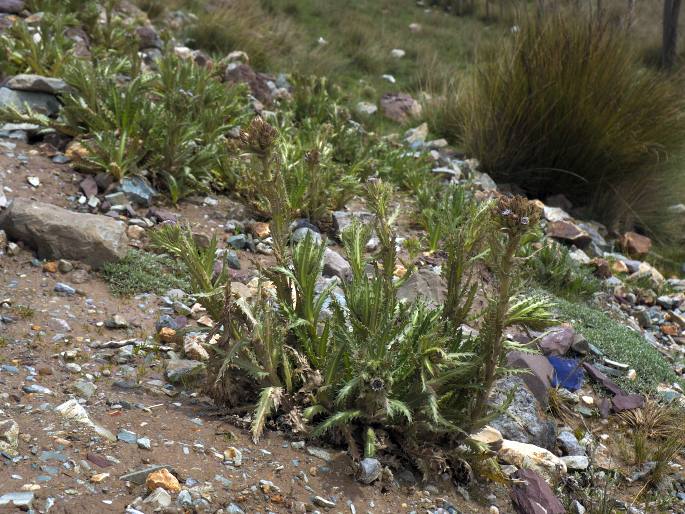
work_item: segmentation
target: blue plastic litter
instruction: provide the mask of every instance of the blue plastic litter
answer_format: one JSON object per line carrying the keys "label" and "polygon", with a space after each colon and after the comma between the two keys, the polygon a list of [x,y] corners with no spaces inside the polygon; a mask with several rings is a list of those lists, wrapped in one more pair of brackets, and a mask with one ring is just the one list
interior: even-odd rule
{"label": "blue plastic litter", "polygon": [[563,387],[573,392],[578,390],[583,384],[585,380],[585,373],[579,361],[580,360],[554,356],[549,356],[548,359],[555,371],[552,383],[553,387]]}

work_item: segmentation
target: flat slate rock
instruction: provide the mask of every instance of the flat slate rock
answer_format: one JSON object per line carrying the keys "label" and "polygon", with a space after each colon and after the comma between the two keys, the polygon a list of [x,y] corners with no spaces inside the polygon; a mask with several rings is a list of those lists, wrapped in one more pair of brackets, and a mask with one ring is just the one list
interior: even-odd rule
{"label": "flat slate rock", "polygon": [[19,240],[36,250],[39,258],[79,260],[86,263],[97,269],[106,263],[118,260],[124,257],[128,250],[128,241],[125,224],[109,217],[83,213],[77,213],[49,204],[23,199],[15,199],[8,208],[0,214],[0,228],[6,231],[10,239]]}
{"label": "flat slate rock", "polygon": [[13,107],[20,112],[27,112],[27,107],[37,113],[49,116],[54,116],[59,112],[60,104],[56,97],[50,94],[40,92],[18,91],[5,87],[0,87],[0,107]]}

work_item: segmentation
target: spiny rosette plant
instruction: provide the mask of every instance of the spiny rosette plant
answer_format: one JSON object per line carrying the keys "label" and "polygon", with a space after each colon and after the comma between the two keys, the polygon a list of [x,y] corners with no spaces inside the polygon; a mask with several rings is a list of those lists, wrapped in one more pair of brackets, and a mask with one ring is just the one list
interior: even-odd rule
{"label": "spiny rosette plant", "polygon": [[[342,294],[332,294],[333,286],[320,283],[325,247],[309,236],[291,249],[279,253],[279,265],[268,270],[256,303],[233,297],[227,289],[225,309],[220,324],[223,336],[211,364],[210,395],[236,408],[251,402],[257,403],[252,416],[252,435],[257,441],[270,418],[278,424],[316,438],[345,443],[354,458],[395,455],[414,463],[425,472],[454,470],[467,454],[481,455],[482,448],[460,446],[471,429],[478,428],[491,413],[486,402],[493,382],[503,371],[504,351],[510,347],[503,339],[504,328],[516,324],[543,326],[550,318],[544,299],[512,298],[516,292],[512,282],[521,263],[517,254],[522,236],[540,217],[533,205],[520,198],[502,198],[494,207],[469,205],[479,216],[465,216],[460,227],[473,236],[472,222],[494,227],[489,264],[499,267],[478,338],[465,337],[442,307],[432,308],[420,301],[409,303],[399,300],[398,287],[403,282],[392,273],[399,261],[393,222],[397,213],[390,208],[391,186],[376,180],[367,186],[368,201],[376,220],[371,226],[355,221],[341,236],[352,271],[350,279],[341,283]],[[270,134],[269,129],[256,127],[244,141],[263,156],[267,150],[256,136]],[[448,282],[448,287],[472,287],[473,276],[465,272]],[[374,232],[381,242],[377,255],[366,256],[365,245]],[[262,392],[248,399],[243,389],[252,379]],[[470,268],[476,247],[472,247],[463,256],[453,258]],[[470,310],[473,299],[464,300]],[[463,235],[455,241],[470,241]]]}
{"label": "spiny rosette plant", "polygon": [[494,279],[494,291],[489,294],[486,308],[483,314],[481,330],[477,340],[478,354],[482,362],[479,368],[478,378],[479,390],[475,396],[470,418],[472,430],[478,428],[486,423],[489,417],[487,403],[494,382],[506,369],[504,365],[507,351],[514,348],[525,351],[524,347],[507,341],[504,333],[506,328],[517,325],[539,328],[549,325],[553,320],[549,303],[545,298],[520,296],[521,272],[525,258],[521,256],[522,244],[526,235],[538,224],[541,214],[540,208],[534,203],[521,196],[500,196],[491,208],[492,229],[489,235],[489,250],[488,263]]}

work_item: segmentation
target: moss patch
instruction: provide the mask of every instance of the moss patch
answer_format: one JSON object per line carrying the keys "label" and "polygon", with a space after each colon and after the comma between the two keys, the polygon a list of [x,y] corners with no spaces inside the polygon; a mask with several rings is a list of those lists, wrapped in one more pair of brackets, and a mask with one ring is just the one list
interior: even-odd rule
{"label": "moss patch", "polygon": [[164,294],[168,289],[177,288],[188,291],[190,287],[187,269],[185,265],[166,255],[160,255],[138,250],[131,250],[125,258],[115,263],[109,263],[104,266],[102,273],[104,279],[108,282],[113,293],[120,296],[128,296],[143,293]]}
{"label": "moss patch", "polygon": [[637,378],[634,382],[626,379],[619,378],[615,381],[627,390],[653,394],[658,383],[666,383],[670,384],[678,380],[676,375],[671,367],[664,357],[640,335],[619,322],[614,320],[601,310],[584,304],[574,303],[561,299],[556,299],[560,320],[571,322],[574,328],[602,351],[610,359],[628,364],[637,371]]}

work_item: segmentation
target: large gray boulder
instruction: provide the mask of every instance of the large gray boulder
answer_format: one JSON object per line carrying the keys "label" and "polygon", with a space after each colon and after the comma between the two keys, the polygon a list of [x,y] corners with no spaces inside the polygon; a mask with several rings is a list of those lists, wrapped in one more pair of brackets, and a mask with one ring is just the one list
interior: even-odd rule
{"label": "large gray boulder", "polygon": [[15,199],[5,211],[0,214],[0,229],[4,229],[11,239],[18,240],[35,249],[39,257],[54,259],[62,258],[82,261],[97,269],[104,264],[124,257],[128,249],[128,242],[125,223],[103,216],[74,212],[52,205],[25,199]]}
{"label": "large gray boulder", "polygon": [[19,14],[24,10],[25,6],[23,0],[0,0],[0,13],[11,14]]}
{"label": "large gray boulder", "polygon": [[447,293],[447,287],[445,281],[441,275],[426,268],[422,268],[410,276],[398,289],[397,294],[398,298],[407,302],[412,303],[418,300],[425,302],[429,306],[434,308],[443,304]]}
{"label": "large gray boulder", "polygon": [[519,376],[514,375],[498,380],[495,384],[488,403],[492,409],[501,408],[506,405],[507,401],[511,398],[511,402],[503,413],[488,424],[499,430],[505,439],[523,443],[531,444],[554,451],[556,444],[556,424],[546,417],[538,401],[528,388],[524,380]]}
{"label": "large gray boulder", "polygon": [[68,91],[68,86],[64,80],[56,78],[46,77],[34,74],[20,74],[10,78],[5,85],[11,89],[16,91],[39,92],[55,95]]}
{"label": "large gray boulder", "polygon": [[352,279],[352,268],[345,258],[335,251],[326,247],[324,255],[324,260],[322,273],[324,277],[337,277],[345,281]]}
{"label": "large gray boulder", "polygon": [[0,108],[13,107],[21,112],[26,112],[28,108],[37,113],[49,116],[54,116],[59,112],[60,104],[56,97],[50,94],[40,92],[18,91],[5,87],[0,87]]}

